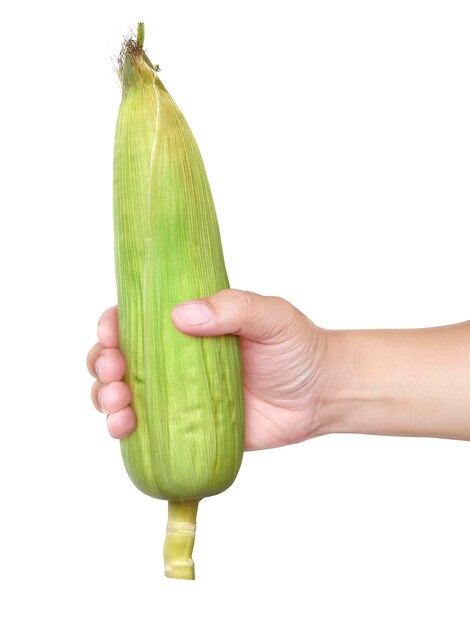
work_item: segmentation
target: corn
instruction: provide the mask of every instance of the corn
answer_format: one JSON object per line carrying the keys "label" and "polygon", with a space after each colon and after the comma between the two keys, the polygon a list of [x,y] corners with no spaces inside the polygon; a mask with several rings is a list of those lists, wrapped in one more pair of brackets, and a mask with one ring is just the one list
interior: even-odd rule
{"label": "corn", "polygon": [[164,548],[165,574],[173,578],[194,579],[193,547],[198,503],[202,498],[222,492],[232,484],[241,465],[244,437],[243,394],[239,340],[236,336],[192,337],[179,332],[171,322],[171,309],[178,303],[207,296],[229,286],[224,261],[215,209],[200,152],[187,122],[157,76],[158,67],[152,65],[143,49],[144,27],[139,23],[136,39],[125,40],[119,60],[119,72],[122,84],[122,98],[116,127],[114,161],[114,207],[115,263],[119,313],[119,344],[126,360],[126,380],[132,392],[132,404],[137,420],[137,429],[120,443],[123,459],[130,478],[139,489],[151,497],[169,500],[167,536]]}

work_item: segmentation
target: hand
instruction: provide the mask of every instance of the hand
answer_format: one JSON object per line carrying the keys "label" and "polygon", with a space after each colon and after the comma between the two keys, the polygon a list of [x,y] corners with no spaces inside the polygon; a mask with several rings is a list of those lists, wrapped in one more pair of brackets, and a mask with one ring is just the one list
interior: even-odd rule
{"label": "hand", "polygon": [[[249,450],[268,448],[296,443],[328,431],[322,423],[318,409],[321,392],[326,379],[323,371],[327,346],[327,332],[319,328],[286,300],[275,297],[265,297],[249,292],[233,290],[224,290],[210,297],[194,302],[180,304],[172,311],[172,321],[177,329],[187,334],[201,336],[232,334],[240,335],[243,370],[245,405],[245,448]],[[135,428],[136,418],[130,406],[131,392],[122,380],[125,369],[124,356],[118,351],[118,309],[114,306],[101,316],[98,328],[98,343],[90,350],[87,361],[89,372],[98,379],[92,387],[92,401],[98,410],[108,414],[108,429],[112,437],[124,438]]]}
{"label": "hand", "polygon": [[90,374],[97,379],[92,386],[91,395],[95,409],[108,414],[107,425],[110,435],[115,438],[124,438],[132,432],[136,425],[136,419],[133,410],[129,405],[132,397],[129,387],[122,381],[125,371],[125,360],[118,348],[118,308],[115,306],[106,310],[99,319],[97,332],[99,342],[92,347],[87,356],[87,366]]}

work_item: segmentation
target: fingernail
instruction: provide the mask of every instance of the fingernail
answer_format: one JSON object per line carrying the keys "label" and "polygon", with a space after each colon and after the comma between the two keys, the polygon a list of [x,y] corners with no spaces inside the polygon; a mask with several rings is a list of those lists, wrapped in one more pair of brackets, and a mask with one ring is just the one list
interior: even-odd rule
{"label": "fingernail", "polygon": [[103,358],[102,357],[98,357],[95,364],[95,371],[99,379],[102,380],[101,371],[103,360]]}
{"label": "fingernail", "polygon": [[212,319],[212,313],[209,307],[205,304],[201,302],[190,302],[181,304],[176,307],[176,312],[181,319],[188,325],[200,325],[205,324]]}
{"label": "fingernail", "polygon": [[102,400],[104,392],[104,386],[100,391],[98,395],[98,403],[101,408],[103,408],[103,404]]}

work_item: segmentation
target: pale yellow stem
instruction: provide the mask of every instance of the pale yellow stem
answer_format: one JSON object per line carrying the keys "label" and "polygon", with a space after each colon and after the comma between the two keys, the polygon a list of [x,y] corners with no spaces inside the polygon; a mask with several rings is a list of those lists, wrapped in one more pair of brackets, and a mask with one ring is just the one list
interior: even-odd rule
{"label": "pale yellow stem", "polygon": [[169,501],[168,506],[168,519],[166,540],[164,546],[165,575],[170,578],[181,579],[194,580],[195,576],[194,571],[194,563],[192,557],[192,552],[195,540],[196,520],[198,501]]}

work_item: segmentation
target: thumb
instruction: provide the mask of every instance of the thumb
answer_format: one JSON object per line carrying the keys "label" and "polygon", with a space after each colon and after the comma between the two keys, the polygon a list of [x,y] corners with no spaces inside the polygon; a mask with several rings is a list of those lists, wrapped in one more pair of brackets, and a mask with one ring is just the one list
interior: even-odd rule
{"label": "thumb", "polygon": [[172,310],[172,320],[177,329],[186,334],[201,336],[211,336],[229,334],[239,335],[261,343],[274,343],[293,334],[294,329],[301,323],[305,324],[307,318],[292,305],[282,298],[260,295],[252,292],[227,289],[205,298],[180,304]]}

